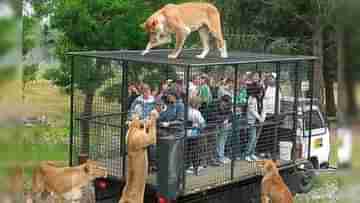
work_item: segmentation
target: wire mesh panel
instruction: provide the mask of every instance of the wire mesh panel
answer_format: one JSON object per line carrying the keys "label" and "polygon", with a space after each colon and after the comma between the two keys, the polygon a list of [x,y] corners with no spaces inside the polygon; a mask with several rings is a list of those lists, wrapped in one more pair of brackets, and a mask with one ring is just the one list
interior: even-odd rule
{"label": "wire mesh panel", "polygon": [[121,80],[122,70],[119,63],[115,61],[81,57],[74,57],[73,77],[72,81],[73,97],[72,107],[73,111],[73,134],[74,142],[72,146],[72,164],[78,164],[82,157],[98,161],[104,164],[108,169],[110,175],[121,176],[123,166],[121,160],[121,137],[126,135],[121,134],[122,125],[121,120],[122,115],[121,108],[121,89],[122,85]]}
{"label": "wire mesh panel", "polygon": [[77,165],[79,156],[85,156],[102,162],[113,176],[122,177],[126,175],[126,123],[136,114],[143,120],[147,120],[151,114],[157,115],[157,144],[147,147],[149,162],[149,176],[148,183],[158,186],[160,193],[174,199],[180,195],[193,193],[229,183],[243,180],[248,177],[256,175],[255,159],[274,158],[286,164],[303,157],[308,148],[298,143],[310,142],[305,140],[304,135],[309,125],[317,121],[313,117],[310,104],[310,111],[300,107],[308,102],[313,103],[311,92],[311,64],[302,61],[315,59],[313,57],[287,56],[231,52],[229,59],[221,59],[211,54],[205,61],[193,57],[199,50],[186,50],[180,59],[174,60],[167,59],[168,50],[154,51],[144,58],[138,51],[97,52],[72,53],[74,58],[72,83],[73,107],[73,126],[72,133],[74,140],[72,147],[73,163]]}
{"label": "wire mesh panel", "polygon": [[232,117],[232,86],[224,87],[225,83],[230,84],[231,81],[234,81],[234,68],[231,66],[223,66],[220,72],[216,67],[201,67],[191,69],[190,79],[188,82],[188,113],[187,120],[191,123],[187,131],[185,156],[186,192],[193,192],[229,182],[231,179],[231,157],[225,151],[225,146],[232,134],[232,127],[231,123]]}

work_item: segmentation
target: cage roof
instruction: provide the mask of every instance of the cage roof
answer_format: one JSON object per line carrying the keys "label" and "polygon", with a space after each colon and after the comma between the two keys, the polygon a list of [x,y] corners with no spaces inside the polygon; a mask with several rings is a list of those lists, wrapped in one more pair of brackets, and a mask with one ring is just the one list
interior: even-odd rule
{"label": "cage roof", "polygon": [[289,55],[280,55],[261,53],[255,53],[236,51],[230,51],[228,58],[224,59],[219,56],[219,52],[215,51],[210,52],[208,56],[204,59],[199,59],[195,57],[197,55],[201,53],[201,50],[191,49],[187,49],[183,51],[177,59],[168,59],[168,55],[173,50],[167,49],[163,49],[161,50],[151,50],[147,55],[143,56],[141,54],[142,50],[129,50],[107,51],[93,51],[71,52],[67,53],[67,55],[74,56],[79,56],[96,58],[125,61],[141,63],[152,64],[166,64],[170,65],[193,66],[229,65],[246,64],[264,63],[291,62],[316,60],[318,58],[313,56]]}

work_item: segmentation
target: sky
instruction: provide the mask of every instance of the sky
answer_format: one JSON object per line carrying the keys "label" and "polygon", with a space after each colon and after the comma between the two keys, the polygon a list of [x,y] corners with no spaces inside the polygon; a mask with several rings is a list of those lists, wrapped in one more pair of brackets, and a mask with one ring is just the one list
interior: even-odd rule
{"label": "sky", "polygon": [[1,1],[0,4],[0,18],[4,18],[13,17],[14,13],[12,9],[8,4],[7,2]]}

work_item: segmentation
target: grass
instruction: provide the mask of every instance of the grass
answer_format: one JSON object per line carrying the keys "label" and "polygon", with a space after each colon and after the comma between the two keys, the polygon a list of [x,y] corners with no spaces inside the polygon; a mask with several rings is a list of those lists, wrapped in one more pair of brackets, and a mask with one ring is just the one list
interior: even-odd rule
{"label": "grass", "polygon": [[67,162],[69,157],[67,144],[45,144],[43,141],[45,137],[52,139],[56,138],[56,136],[49,136],[49,134],[57,134],[60,136],[66,136],[66,128],[68,128],[69,96],[65,95],[57,88],[53,86],[47,81],[38,81],[35,83],[30,84],[26,90],[25,99],[24,103],[26,107],[26,111],[21,112],[21,116],[32,117],[39,117],[45,115],[53,126],[49,128],[22,128],[16,127],[0,128],[0,133],[2,137],[0,137],[0,177],[7,177],[9,172],[17,164],[24,166],[26,181],[28,184],[30,182],[33,169],[41,160],[51,160]]}
{"label": "grass", "polygon": [[[354,188],[360,188],[360,179],[357,177],[360,177],[360,138],[359,127],[355,126],[353,130],[352,151],[352,170],[347,171],[343,171],[339,170],[334,174],[322,174],[315,179],[315,185],[314,189],[326,186],[327,184],[336,182],[339,186],[340,194],[344,194],[343,198],[340,199],[336,202],[341,203],[350,203],[355,202],[353,195],[350,191]],[[337,150],[340,144],[339,140],[333,139],[332,140],[331,165],[335,164],[337,160]],[[330,200],[317,200],[311,202],[322,203],[326,203]],[[309,203],[309,201],[297,201],[297,203]],[[354,193],[357,195],[359,191]]]}
{"label": "grass", "polygon": [[[341,180],[340,176],[334,173],[323,173],[316,177],[315,177],[313,190],[315,190],[326,186],[332,183],[335,183],[340,184]],[[330,143],[331,141],[330,161],[330,166],[336,166],[337,160],[337,149],[339,148],[340,144],[339,140],[338,139],[337,140],[335,135],[336,131],[336,123],[331,123],[330,126],[331,127],[330,132],[331,136]],[[329,200],[326,199],[322,200],[323,199],[317,200],[302,200],[296,199],[296,203],[328,203]]]}
{"label": "grass", "polygon": [[49,81],[44,80],[40,80],[30,84],[29,85],[25,92],[25,103],[30,105],[34,108],[32,112],[32,116],[39,116],[46,115],[50,122],[54,123],[58,127],[64,127],[69,116],[70,98],[69,96],[62,93],[60,89],[53,86]]}

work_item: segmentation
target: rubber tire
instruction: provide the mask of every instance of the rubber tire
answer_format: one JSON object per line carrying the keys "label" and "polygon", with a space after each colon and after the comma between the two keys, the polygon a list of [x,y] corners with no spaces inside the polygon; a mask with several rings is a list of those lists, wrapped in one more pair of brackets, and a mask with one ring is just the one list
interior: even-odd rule
{"label": "rubber tire", "polygon": [[314,169],[319,169],[320,167],[320,165],[318,159],[316,157],[312,157],[310,160],[312,164]]}
{"label": "rubber tire", "polygon": [[313,177],[308,173],[305,171],[298,171],[297,175],[298,177],[298,193],[306,193],[310,192],[314,185]]}
{"label": "rubber tire", "polygon": [[322,169],[328,169],[330,165],[329,162],[325,162],[321,164],[320,167]]}

